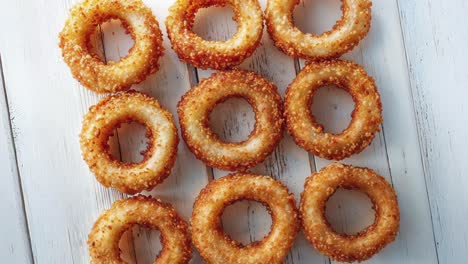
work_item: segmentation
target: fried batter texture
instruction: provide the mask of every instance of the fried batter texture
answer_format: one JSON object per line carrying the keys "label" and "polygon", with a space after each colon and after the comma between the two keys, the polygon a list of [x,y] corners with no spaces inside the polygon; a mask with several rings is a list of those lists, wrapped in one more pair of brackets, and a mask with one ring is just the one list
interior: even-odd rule
{"label": "fried batter texture", "polygon": [[[301,71],[287,89],[285,101],[285,115],[288,131],[298,145],[317,156],[331,160],[340,160],[360,152],[369,145],[380,128],[382,121],[382,107],[379,94],[372,78],[366,74],[365,70],[360,66],[351,62],[338,60],[333,61],[311,62]],[[310,109],[314,95],[318,89],[327,85],[334,85],[347,91],[353,98],[355,106],[349,126],[340,135],[323,132],[323,126],[317,123]]]}
{"label": "fried batter texture", "polygon": [[[178,139],[177,130],[171,115],[167,110],[163,109],[156,100],[142,93],[129,91],[104,98],[86,114],[82,123],[82,130],[80,136],[80,141],[83,158],[100,183],[107,187],[113,187],[124,193],[133,194],[146,190],[150,190],[156,185],[164,180],[170,173],[176,158]],[[109,152],[108,140],[118,126],[123,123],[134,121],[147,127],[148,149],[143,153],[144,159],[139,163],[125,163],[115,159]]]}
{"label": "fried batter texture", "polygon": [[[275,263],[282,263],[293,244],[296,235],[300,229],[300,225],[294,197],[284,185],[270,177],[250,174],[232,174],[222,178],[212,181],[202,190],[195,202],[191,220],[192,240],[205,262],[212,264],[240,263],[244,264]],[[245,246],[233,240],[223,232],[221,225],[221,216],[226,206],[244,199],[258,201],[267,207],[272,218],[272,224],[270,233],[260,241]]]}
{"label": "fried batter texture", "polygon": [[332,29],[319,35],[315,35],[301,32],[294,24],[292,14],[295,6],[299,4],[301,0],[268,0],[265,14],[267,29],[276,46],[289,56],[298,57],[309,60],[316,60],[336,58],[347,52],[356,46],[367,34],[370,28],[371,20],[371,0],[342,0],[342,18],[336,23]]}
{"label": "fried batter texture", "polygon": [[188,263],[191,257],[192,250],[187,225],[185,221],[180,218],[175,210],[171,205],[149,197],[140,195],[133,197],[116,201],[109,210],[105,211],[98,219],[94,225],[88,237],[88,245],[92,263],[99,264],[122,264],[126,263],[120,257],[119,242],[124,232],[135,225],[144,226],[161,231],[161,238],[162,250],[154,263],[159,264],[167,263],[182,264]]}
{"label": "fried batter texture", "polygon": [[[261,162],[271,153],[280,141],[283,135],[282,100],[275,86],[270,82],[253,72],[239,69],[228,71],[220,71],[205,79],[186,93],[178,104],[178,112],[183,138],[192,152],[201,160],[210,166],[225,170],[244,170]],[[209,125],[209,116],[215,105],[233,97],[245,98],[254,110],[256,123],[254,129],[247,140],[239,143],[229,143],[221,141],[217,135],[212,131]]]}
{"label": "fried batter texture", "polygon": [[[172,47],[176,52],[181,60],[191,63],[195,67],[204,69],[209,68],[220,70],[230,68],[239,64],[252,54],[260,42],[263,31],[263,17],[261,8],[257,0],[177,0],[173,6],[169,10],[170,13],[165,22],[169,38],[172,44]],[[238,23],[238,30],[232,38],[226,41],[208,41],[195,34],[192,30],[196,14],[199,9],[214,6],[224,6],[228,5],[233,8],[235,14],[233,19]]]}
{"label": "fried batter texture", "polygon": [[[141,82],[149,75],[159,70],[158,59],[163,55],[162,34],[157,21],[149,8],[145,6],[141,0],[85,0],[73,7],[62,31],[59,35],[63,58],[69,66],[74,77],[89,89],[99,93],[106,93],[127,90],[131,85]],[[111,19],[121,19],[122,24],[131,35],[134,41],[134,45],[127,56],[116,62],[105,63],[95,54],[90,51],[90,35],[95,31],[97,26]]]}
{"label": "fried batter texture", "polygon": [[[306,179],[305,188],[301,198],[300,209],[304,232],[307,238],[318,251],[336,261],[345,262],[363,261],[368,259],[394,240],[399,229],[399,209],[396,194],[392,187],[384,178],[368,168],[361,168],[335,163],[324,168]],[[354,235],[338,234],[332,229],[325,216],[326,202],[338,188],[356,189],[364,193],[371,199],[376,212],[375,223]]]}

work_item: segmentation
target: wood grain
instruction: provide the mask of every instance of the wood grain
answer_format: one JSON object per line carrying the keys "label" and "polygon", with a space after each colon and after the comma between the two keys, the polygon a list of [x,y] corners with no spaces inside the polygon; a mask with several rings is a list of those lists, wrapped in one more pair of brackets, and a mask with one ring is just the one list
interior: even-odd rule
{"label": "wood grain", "polygon": [[[159,71],[132,88],[147,93],[155,98],[174,115],[174,121],[177,121],[176,105],[180,98],[190,87],[189,73],[186,64],[180,62],[170,47],[170,43],[167,37],[164,22],[170,2],[158,3],[150,1],[145,1],[146,5],[151,8],[158,21],[164,36],[165,55],[159,61],[161,66]],[[145,193],[161,199],[172,204],[187,222],[191,214],[193,202],[199,192],[208,182],[206,167],[200,161],[196,160],[191,152],[187,148],[181,139],[179,146],[177,160],[172,173],[163,183],[150,192]],[[133,41],[116,20],[103,26],[103,42],[106,58],[116,61],[128,54],[128,50],[132,47]],[[144,133],[144,129],[133,126],[123,126],[118,130],[120,150],[123,160],[136,161],[141,157],[140,152],[146,148],[146,139]],[[133,233],[137,258],[137,263],[150,263],[157,255],[161,248],[159,231],[142,228],[134,228]],[[194,254],[194,260],[198,260],[198,255]]]}
{"label": "wood grain", "polygon": [[399,1],[401,24],[411,87],[409,96],[414,104],[416,124],[420,143],[422,161],[431,208],[433,224],[439,259],[440,263],[460,263],[465,261],[468,250],[468,209],[466,205],[468,198],[466,187],[468,183],[466,162],[468,143],[466,136],[468,131],[466,109],[466,99],[468,84],[468,77],[466,73],[468,30],[463,26],[466,22],[467,2],[458,0],[448,2],[437,0],[411,1]]}
{"label": "wood grain", "polygon": [[[12,129],[18,131],[15,141],[17,152],[19,172],[23,185],[23,191],[32,243],[32,248],[35,262],[85,263],[89,261],[86,244],[86,240],[89,229],[96,218],[103,210],[108,208],[114,199],[123,197],[119,192],[104,188],[98,183],[82,161],[78,144],[78,135],[81,125],[81,118],[91,104],[95,103],[99,98],[79,85],[71,76],[68,68],[63,62],[57,44],[58,33],[61,29],[72,3],[57,1],[49,2],[37,1],[33,3],[18,1],[1,8],[1,31],[8,35],[8,39],[1,38],[0,49],[5,52],[4,61],[8,66],[5,71],[6,91],[9,97],[11,118],[19,121],[12,123]],[[54,15],[46,16],[39,14],[36,10],[54,10]],[[14,28],[10,26],[12,22],[17,23]],[[28,19],[20,19],[24,14]],[[38,27],[42,29],[39,33]]]}
{"label": "wood grain", "polygon": [[[421,165],[419,147],[414,120],[406,66],[404,60],[404,49],[402,45],[397,3],[393,1],[373,1],[372,14],[372,26],[368,35],[357,48],[343,57],[364,66],[369,74],[374,77],[382,99],[384,121],[382,132],[378,134],[370,146],[361,153],[344,160],[342,162],[374,169],[392,183],[398,195],[401,213],[401,229],[396,241],[366,263],[412,263],[416,260],[422,263],[437,263],[437,258],[427,195],[425,188],[424,176]],[[370,208],[364,197],[351,194],[336,193],[340,200],[352,199],[354,206],[347,202],[340,206],[335,203],[329,204],[339,210],[329,212],[330,220],[338,224],[336,229],[352,233],[364,228],[363,224],[372,222],[374,212]],[[314,1],[312,7],[310,1],[306,1],[304,7],[312,15],[296,17],[300,27],[320,33],[327,29],[340,14],[336,2],[322,1]],[[325,127],[335,129],[350,120],[350,116],[343,116],[343,113],[349,113],[353,103],[342,91],[335,89],[328,94],[333,100],[333,107],[327,107],[323,98],[319,98],[316,115],[327,121]],[[316,157],[316,165],[318,169],[331,162]],[[351,213],[355,215],[349,222],[345,217]],[[319,11],[313,8],[318,5]],[[355,217],[361,220],[356,222]]]}
{"label": "wood grain", "polygon": [[2,62],[0,56],[0,152],[0,173],[5,187],[0,194],[1,205],[0,210],[5,213],[0,225],[0,235],[2,239],[0,242],[0,259],[8,260],[12,263],[32,263],[33,259],[26,216],[24,209],[24,205],[21,182],[18,169],[14,139],[14,133],[10,125],[11,121],[8,108],[8,99],[5,92]]}
{"label": "wood grain", "polygon": [[[382,97],[384,121],[382,131],[365,151],[342,162],[372,168],[387,178],[397,191],[401,213],[401,231],[396,241],[366,263],[463,263],[468,255],[468,210],[464,204],[468,198],[464,189],[468,184],[464,162],[468,145],[465,106],[468,76],[465,72],[468,31],[464,29],[468,4],[460,0],[448,3],[440,0],[374,0],[372,28],[367,38],[352,52],[343,56],[364,66],[375,79]],[[98,183],[81,158],[78,140],[82,117],[101,97],[85,89],[71,75],[60,54],[57,37],[75,0],[20,0],[0,2],[0,51],[3,59],[4,86],[0,87],[0,172],[3,176],[2,212],[7,212],[1,221],[0,259],[10,263],[89,263],[86,241],[88,232],[98,215],[115,200],[125,196]],[[173,1],[145,1],[157,18],[164,33],[165,56],[161,60],[161,70],[134,88],[152,95],[174,114],[180,97],[201,78],[208,77],[213,71],[198,70],[179,61],[166,36],[163,22]],[[148,193],[173,204],[185,220],[189,219],[194,198],[210,179],[222,177],[228,173],[207,167],[196,159],[181,140],[177,162],[172,174],[164,183]],[[257,173],[270,175],[286,184],[298,199],[306,177],[330,162],[312,156],[295,145],[287,135],[277,149],[266,161],[251,170]],[[276,49],[265,31],[260,48],[240,66],[259,73],[276,84],[282,94],[303,63],[286,56]],[[339,232],[355,232],[373,220],[373,212],[366,197],[358,192],[339,191],[328,203],[327,216]],[[246,244],[262,238],[268,231],[271,220],[261,205],[245,202],[230,206],[223,216],[223,227],[238,240]],[[241,100],[230,100],[216,108],[211,117],[212,128],[224,139],[236,141],[246,138],[253,127],[254,117],[249,105]],[[311,108],[329,131],[339,131],[347,125],[353,104],[345,92],[332,88],[324,88]],[[303,0],[293,14],[300,30],[319,33],[331,27],[340,16],[340,1]],[[124,259],[130,263],[150,263],[160,250],[159,232],[136,227],[121,240]],[[234,34],[236,27],[229,8],[210,8],[197,15],[195,30],[200,36],[209,39],[225,39]],[[103,26],[93,40],[104,60],[116,60],[125,55],[132,42],[114,22]],[[146,147],[141,127],[122,126],[112,140],[112,150],[115,156],[124,160],[138,159],[138,152]],[[300,234],[285,263],[331,263],[329,259],[319,254]],[[200,257],[195,253],[191,263],[201,263]],[[265,8],[266,0],[261,0],[261,6]]]}
{"label": "wood grain", "polygon": [[[310,165],[308,161],[308,154],[297,147],[289,136],[286,136],[272,155],[264,162],[251,169],[255,173],[272,176],[286,184],[298,201],[305,177],[310,176]],[[223,216],[223,226],[227,232],[239,241],[245,244],[260,240],[270,230],[271,220],[266,210],[259,203],[241,202],[233,205],[227,209]],[[285,89],[295,76],[294,61],[276,49],[265,31],[260,45],[251,57],[246,60],[240,67],[254,71],[260,74],[277,85],[280,93],[284,95]],[[237,99],[231,99],[215,108],[210,118],[210,124],[215,132],[224,139],[230,141],[240,141],[246,138],[253,129],[254,123],[254,115],[251,108],[245,100]],[[236,32],[236,24],[232,21],[233,13],[229,7],[223,8],[211,8],[200,10],[193,30],[204,38],[210,40],[222,40],[230,37]],[[305,260],[313,262],[324,263],[327,259],[311,250],[301,233],[285,263],[301,263]],[[198,78],[208,78],[213,71],[209,70],[197,70]],[[228,174],[229,172],[213,169],[214,178],[219,178]],[[265,7],[267,1],[260,1],[261,5]]]}

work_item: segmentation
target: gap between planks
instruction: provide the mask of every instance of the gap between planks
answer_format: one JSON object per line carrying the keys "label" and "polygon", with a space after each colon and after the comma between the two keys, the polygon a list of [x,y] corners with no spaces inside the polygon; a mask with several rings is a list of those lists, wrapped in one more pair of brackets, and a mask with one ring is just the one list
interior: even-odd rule
{"label": "gap between planks", "polygon": [[20,173],[18,161],[17,156],[16,141],[15,143],[16,138],[14,134],[13,127],[10,110],[8,97],[7,93],[5,77],[3,67],[2,56],[0,52],[0,77],[1,81],[0,84],[2,87],[3,96],[0,100],[4,99],[5,105],[5,109],[1,109],[2,111],[5,110],[5,114],[7,118],[9,134],[5,136],[10,138],[13,150],[13,159],[14,161],[16,178],[18,186],[20,198],[21,203],[22,215],[24,219],[26,235],[27,239],[28,255],[29,260],[33,263],[36,263],[35,257],[33,253],[32,246],[31,235],[30,233],[28,216],[26,210],[25,201],[23,193],[23,186],[22,179]]}
{"label": "gap between planks", "polygon": [[[252,55],[239,67],[255,71],[276,84],[280,92],[289,82],[289,78],[293,79],[296,75],[297,71],[296,66],[298,61],[288,57],[278,51],[272,44],[265,29],[263,33],[262,43]],[[263,175],[275,176],[279,180],[285,180],[283,183],[291,184],[291,163],[283,164],[283,157],[288,156],[283,152],[282,147],[295,144],[290,139],[286,139],[290,142],[283,141],[274,152],[263,162],[253,168],[254,172],[260,170]],[[219,39],[232,32],[234,28],[230,26],[225,14],[222,18],[217,17],[221,22],[215,23],[204,21],[204,25],[209,27],[209,32],[204,29],[202,35],[205,37]],[[304,249],[304,238],[296,239],[294,247],[288,255],[286,262],[289,263],[302,262],[304,257],[306,258],[309,254],[316,254],[309,244]],[[304,162],[303,168],[307,167],[307,171],[300,169],[299,176],[293,184],[297,184],[302,185],[302,176],[310,176],[311,170],[315,172],[315,167],[313,159],[307,152],[301,150],[300,159]],[[230,127],[234,124],[229,125],[230,128],[227,134],[237,133],[239,128],[245,129],[250,126],[242,121],[238,120],[238,117],[234,117],[236,121],[235,127]],[[289,63],[287,66],[288,70],[284,71],[279,67],[271,66],[272,61],[264,57],[269,55],[281,61]],[[192,66],[188,66],[194,69],[192,76],[197,77],[209,77],[213,71],[209,70],[197,69]],[[257,225],[252,221],[252,226],[248,225],[246,230],[251,242],[258,230],[251,230]],[[217,170],[212,170],[217,177],[223,177],[228,172]],[[271,79],[271,73],[275,76],[281,75],[285,75],[284,80],[280,81],[276,78]],[[249,223],[253,214],[257,215],[256,209],[251,215],[251,209],[246,216]],[[330,263],[329,259],[318,255],[317,259],[321,259],[325,263]],[[222,22],[222,29],[217,28],[213,29],[213,25],[217,25]],[[299,196],[299,190],[294,190],[297,199]],[[195,80],[192,84],[196,83],[201,78],[191,78]],[[303,256],[305,250],[310,251]],[[294,150],[291,154],[298,154]],[[275,55],[270,54],[272,50]],[[293,193],[293,188],[289,190]],[[250,209],[249,204],[246,209]],[[262,219],[267,216],[262,215]],[[290,148],[287,152],[292,151]],[[260,221],[254,219],[255,222]],[[287,176],[284,179],[282,176]]]}
{"label": "gap between planks", "polygon": [[[315,165],[316,167],[316,161],[314,156],[313,155],[309,155],[309,158],[311,162],[311,169],[313,164],[314,167]],[[210,178],[213,179],[213,174],[212,170],[206,170],[209,172],[211,171],[211,177],[209,173],[208,172],[208,178],[210,181]],[[10,125],[11,133],[13,133],[12,126],[11,122]],[[419,140],[419,146],[421,149],[421,143]],[[426,172],[424,172],[425,180],[426,178]],[[296,59],[294,64],[298,63]],[[383,134],[383,138],[385,141],[385,137]],[[432,225],[434,223],[431,218]],[[405,53],[406,51],[406,45],[405,47]],[[426,185],[426,191],[427,189],[427,183]],[[25,210],[25,208],[23,205],[23,209]],[[5,97],[6,95],[6,90],[5,92]],[[414,103],[414,100],[411,101]],[[386,150],[387,155],[388,157],[388,154]],[[21,178],[18,180],[21,181]],[[25,216],[27,219],[26,213]],[[195,69],[195,73],[196,75],[196,71]],[[382,131],[383,133],[383,129],[382,127]],[[423,170],[425,169],[423,166]],[[432,214],[431,212],[431,216],[432,218]],[[193,84],[192,81],[191,84]],[[19,165],[17,164],[16,164],[17,166]],[[29,241],[30,243],[32,242],[30,241]],[[296,71],[297,73],[297,68]],[[412,95],[412,90],[411,93]],[[420,129],[419,127],[417,128]],[[421,157],[422,160],[422,155]],[[436,249],[437,251],[437,246]],[[419,134],[419,130],[418,131]],[[422,154],[422,152],[420,153]],[[408,58],[407,59],[408,61]],[[198,81],[198,78],[197,79]],[[414,107],[413,108],[414,110]],[[14,138],[13,139],[14,141]],[[120,147],[120,144],[119,145]],[[16,156],[16,153],[15,154]],[[23,197],[22,198],[23,200]],[[24,201],[23,202],[24,204]]]}

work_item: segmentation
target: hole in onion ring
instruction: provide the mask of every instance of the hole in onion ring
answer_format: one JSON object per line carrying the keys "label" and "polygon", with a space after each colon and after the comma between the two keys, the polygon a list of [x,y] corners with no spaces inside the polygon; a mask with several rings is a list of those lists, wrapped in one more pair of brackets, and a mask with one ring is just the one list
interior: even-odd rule
{"label": "hole in onion ring", "polygon": [[254,128],[255,124],[255,115],[252,106],[243,98],[231,98],[221,103],[217,104],[210,114],[209,118],[212,131],[217,134],[222,141],[236,143],[247,140]]}
{"label": "hole in onion ring", "polygon": [[156,258],[160,253],[162,249],[161,238],[161,232],[158,230],[145,227],[141,226],[138,226],[134,229],[138,232],[134,232],[134,236],[135,252],[136,256],[138,256],[138,263],[153,263]]}
{"label": "hole in onion ring", "polygon": [[136,255],[137,257],[138,263],[153,263],[156,258],[160,253],[162,249],[161,239],[160,235],[161,235],[160,231],[150,228],[138,225],[135,225],[124,233],[119,242],[119,248],[121,251],[121,258],[127,263],[135,263]]}
{"label": "hole in onion ring", "polygon": [[135,263],[135,252],[134,241],[132,232],[132,228],[130,228],[130,229],[124,232],[119,241],[120,256],[122,260],[126,262],[126,263],[133,264]]}
{"label": "hole in onion ring", "polygon": [[108,139],[110,141],[114,141],[120,143],[120,150],[116,154],[114,150],[110,152],[112,158],[120,161],[124,163],[139,163],[143,161],[144,157],[143,153],[148,149],[148,139],[146,134],[147,130],[146,126],[138,122],[134,121],[134,122],[120,124],[119,128],[114,131],[118,131]]}
{"label": "hole in onion ring", "polygon": [[90,52],[98,56],[106,64],[111,61],[116,62],[127,56],[134,45],[134,41],[132,37],[128,32],[121,20],[117,19],[111,19],[97,26],[95,31],[90,37]]}
{"label": "hole in onion ring", "polygon": [[234,13],[231,7],[228,6],[224,7],[209,7],[200,9],[196,14],[193,28],[193,32],[205,40],[210,41],[225,41],[233,37],[237,30],[237,24],[235,20],[227,19],[225,17],[235,17]]}
{"label": "hole in onion ring", "polygon": [[342,14],[341,10],[341,6],[342,2],[339,0],[329,1],[331,0],[302,0],[295,8],[293,12],[293,20],[296,27],[301,31],[305,33],[309,33],[314,35],[318,35],[328,31],[332,30],[333,26],[341,19]]}
{"label": "hole in onion ring", "polygon": [[323,125],[325,132],[329,133],[338,134],[347,128],[351,121],[351,114],[355,106],[353,99],[347,91],[333,86],[324,86],[316,91],[312,100],[311,108],[311,112],[319,124]]}
{"label": "hole in onion ring", "polygon": [[259,241],[269,234],[268,233],[271,229],[271,223],[272,221],[267,209],[263,204],[252,200],[240,200],[226,207],[222,215],[223,231],[232,239],[244,245],[247,245],[255,241]]}
{"label": "hole in onion ring", "polygon": [[373,209],[373,204],[367,195],[359,191],[340,188],[327,200],[325,213],[326,218],[335,232],[347,235],[353,235],[358,233],[374,223],[375,217],[375,212]]}

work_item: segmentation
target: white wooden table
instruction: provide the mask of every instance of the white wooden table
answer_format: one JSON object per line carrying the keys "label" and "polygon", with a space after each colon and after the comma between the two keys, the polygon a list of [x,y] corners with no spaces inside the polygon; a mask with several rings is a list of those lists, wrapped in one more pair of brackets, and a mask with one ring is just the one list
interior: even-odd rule
{"label": "white wooden table", "polygon": [[[366,263],[466,263],[468,255],[468,152],[468,105],[465,100],[468,95],[467,51],[468,39],[468,3],[461,0],[374,0],[372,28],[366,39],[354,50],[344,56],[364,66],[376,80],[383,102],[384,125],[372,144],[363,152],[342,162],[369,167],[386,177],[396,189],[401,209],[401,229],[397,240]],[[0,170],[2,191],[0,195],[0,259],[2,263],[90,263],[86,243],[88,231],[99,214],[124,195],[100,185],[82,160],[78,139],[82,116],[100,97],[82,87],[71,75],[61,56],[57,36],[75,0],[0,0],[0,53],[1,57],[0,108]],[[155,97],[173,113],[182,94],[213,71],[199,70],[180,62],[170,46],[163,23],[172,0],[144,0],[152,9],[164,31],[166,52],[161,62],[162,68],[143,83],[134,87]],[[189,219],[194,198],[209,180],[228,174],[206,166],[196,159],[181,141],[176,165],[169,179],[149,193],[173,204],[185,220]],[[287,135],[276,151],[252,171],[272,176],[286,184],[298,199],[306,177],[330,162],[310,155],[295,145]],[[275,48],[265,31],[262,43],[251,58],[243,63],[242,67],[256,71],[275,83],[282,93],[304,63],[284,55]],[[223,216],[224,227],[234,238],[245,243],[257,240],[267,233],[271,221],[263,207],[255,203],[241,202],[229,207]],[[327,214],[336,229],[343,232],[355,232],[373,221],[373,210],[363,194],[341,191],[328,202]],[[212,126],[225,140],[239,140],[246,137],[253,127],[253,113],[243,100],[230,100],[217,108],[212,117]],[[312,109],[328,130],[337,131],[346,127],[353,104],[345,92],[332,88],[322,89]],[[295,10],[295,20],[301,29],[310,32],[323,32],[340,16],[339,1],[306,0]],[[151,263],[160,248],[158,232],[136,227],[121,240],[125,259],[134,263]],[[198,15],[195,31],[207,39],[224,39],[236,32],[230,8],[211,8]],[[116,60],[125,55],[132,42],[115,23],[104,24],[95,40],[105,51],[105,60]],[[116,152],[124,160],[136,160],[139,150],[145,147],[142,130],[130,125],[118,130],[118,137],[113,140]],[[334,263],[311,247],[301,233],[285,263]],[[199,256],[195,253],[192,263],[201,263]],[[263,8],[267,0],[260,0]]]}

